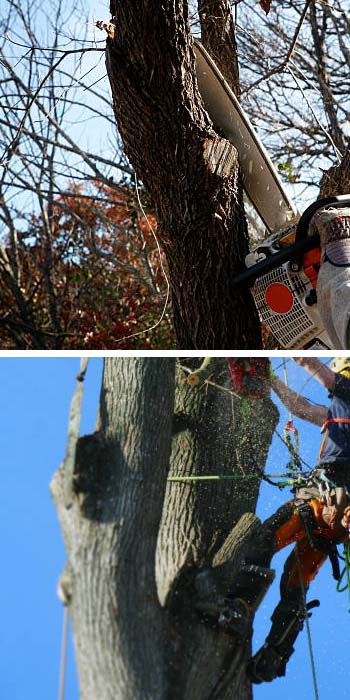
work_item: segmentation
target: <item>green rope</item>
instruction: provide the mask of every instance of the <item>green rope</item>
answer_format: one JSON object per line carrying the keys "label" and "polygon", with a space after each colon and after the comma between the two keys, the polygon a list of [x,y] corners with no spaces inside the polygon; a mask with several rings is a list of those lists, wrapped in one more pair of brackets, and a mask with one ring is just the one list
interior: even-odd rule
{"label": "green rope", "polygon": [[290,455],[290,460],[287,466],[291,468],[292,471],[300,469],[301,465],[301,461],[299,451],[299,442],[297,433],[295,434],[294,441],[294,445],[290,434],[285,431],[284,441],[286,445]]}
{"label": "green rope", "polygon": [[[194,476],[170,476],[166,479],[171,482],[197,482],[207,480],[227,480],[254,479],[261,478],[266,479],[290,477],[290,473],[272,474],[268,474],[256,473],[258,474],[226,475],[216,475]],[[286,480],[277,482],[268,482],[281,489],[287,486],[294,486],[299,480],[294,477],[292,478],[287,478]]]}
{"label": "green rope", "polygon": [[[340,557],[345,561],[345,565],[343,571],[342,571],[336,587],[337,592],[343,592],[348,589],[348,610],[350,613],[350,545],[349,541],[344,544],[344,557]],[[345,585],[341,586],[342,581],[345,577],[346,581]]]}
{"label": "green rope", "polygon": [[[311,471],[313,469],[311,465],[307,462],[299,455],[298,460],[299,458],[300,468],[302,464],[303,465],[308,469]],[[274,433],[279,439],[287,448],[288,450],[288,446],[286,442],[286,441],[283,436],[279,433],[277,429],[276,430],[275,428]]]}
{"label": "green rope", "polygon": [[306,591],[303,578],[302,570],[299,547],[299,541],[296,544],[296,556],[299,576],[300,586],[302,592],[302,596],[304,611],[308,643],[310,662],[314,688],[315,700],[319,700],[319,696],[317,679],[316,672],[315,660],[313,650],[309,617],[306,601]]}

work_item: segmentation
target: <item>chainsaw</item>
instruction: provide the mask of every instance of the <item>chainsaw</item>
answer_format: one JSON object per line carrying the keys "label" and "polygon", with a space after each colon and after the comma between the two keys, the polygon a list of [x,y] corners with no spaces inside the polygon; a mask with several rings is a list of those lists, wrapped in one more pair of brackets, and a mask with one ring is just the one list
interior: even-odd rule
{"label": "chainsaw", "polygon": [[309,206],[301,215],[291,201],[278,173],[243,109],[213,60],[199,41],[195,39],[196,73],[199,88],[204,105],[215,127],[236,147],[241,170],[244,190],[266,227],[268,234],[245,258],[245,268],[233,281],[233,288],[250,286],[261,320],[273,334],[281,346],[286,349],[319,348],[331,349],[332,345],[318,314],[316,289],[318,272],[320,265],[320,240],[318,234],[309,235],[309,225],[312,217],[319,209],[350,206],[350,195],[342,195],[320,199]]}

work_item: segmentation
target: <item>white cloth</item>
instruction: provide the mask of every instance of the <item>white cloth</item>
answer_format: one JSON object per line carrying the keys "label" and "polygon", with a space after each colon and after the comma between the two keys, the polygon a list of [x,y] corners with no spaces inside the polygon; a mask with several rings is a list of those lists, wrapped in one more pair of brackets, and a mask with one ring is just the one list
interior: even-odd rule
{"label": "white cloth", "polygon": [[319,314],[331,341],[335,349],[340,350],[350,349],[350,208],[328,208],[317,211],[312,218],[309,229],[309,235],[317,232],[320,236],[321,246],[321,264],[317,284],[317,305]]}

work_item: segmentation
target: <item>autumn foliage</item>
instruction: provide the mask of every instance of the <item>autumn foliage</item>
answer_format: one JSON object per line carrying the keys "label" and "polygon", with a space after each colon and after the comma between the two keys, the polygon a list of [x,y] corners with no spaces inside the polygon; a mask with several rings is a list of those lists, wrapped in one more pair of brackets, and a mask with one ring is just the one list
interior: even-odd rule
{"label": "autumn foliage", "polygon": [[153,213],[148,210],[146,219],[133,192],[127,186],[109,187],[93,182],[89,187],[72,184],[70,192],[53,200],[52,212],[47,210],[45,216],[21,216],[21,229],[14,240],[10,231],[3,245],[0,268],[2,290],[0,297],[0,348],[5,349],[122,349],[159,347],[168,348],[173,346],[169,303],[163,321],[150,332],[142,332],[157,324],[165,304],[167,288],[155,237],[157,222]]}

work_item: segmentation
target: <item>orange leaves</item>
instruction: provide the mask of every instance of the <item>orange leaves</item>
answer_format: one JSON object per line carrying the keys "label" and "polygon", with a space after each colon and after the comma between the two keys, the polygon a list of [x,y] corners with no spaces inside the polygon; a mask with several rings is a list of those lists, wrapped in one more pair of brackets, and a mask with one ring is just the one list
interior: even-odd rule
{"label": "orange leaves", "polygon": [[[146,218],[140,211],[134,193],[125,186],[114,188],[94,183],[85,186],[72,182],[66,195],[56,198],[50,222],[50,235],[48,235],[47,222],[38,216],[27,218],[27,230],[21,233],[21,246],[18,257],[21,269],[22,291],[31,308],[33,319],[39,330],[44,332],[49,347],[68,349],[114,349],[151,348],[153,343],[164,348],[173,347],[172,332],[165,321],[151,337],[146,335],[129,336],[154,326],[162,313],[165,285],[160,266],[158,249]],[[152,211],[145,211],[154,232],[158,226]],[[12,308],[17,301],[10,298],[7,307]],[[59,342],[55,336],[58,324],[60,328]],[[54,316],[52,310],[53,298],[56,307]]]}

